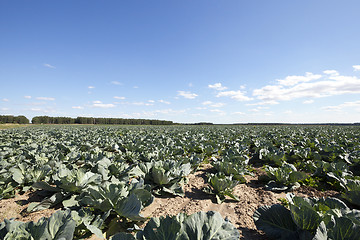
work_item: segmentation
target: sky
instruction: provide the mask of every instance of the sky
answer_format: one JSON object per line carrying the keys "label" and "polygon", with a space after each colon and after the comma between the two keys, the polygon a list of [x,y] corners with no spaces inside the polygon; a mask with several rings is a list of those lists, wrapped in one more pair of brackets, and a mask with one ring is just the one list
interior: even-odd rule
{"label": "sky", "polygon": [[180,123],[206,122],[221,123],[277,122],[282,123],[347,123],[360,122],[360,0],[305,0],[299,1],[277,0],[172,0],[133,0],[129,1],[61,0],[0,0],[0,115],[24,115],[30,119],[35,116],[58,116],[75,117],[79,116],[156,119],[168,120]]}

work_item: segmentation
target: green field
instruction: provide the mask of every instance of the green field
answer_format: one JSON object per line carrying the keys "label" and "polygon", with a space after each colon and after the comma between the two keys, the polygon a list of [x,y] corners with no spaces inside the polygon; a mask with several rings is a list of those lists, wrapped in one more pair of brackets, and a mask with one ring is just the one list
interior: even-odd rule
{"label": "green field", "polygon": [[[205,189],[196,189],[218,205],[240,200],[233,190],[240,184],[249,184],[248,176],[252,176],[257,185],[263,192],[286,193],[297,193],[298,189],[304,188],[319,192],[334,191],[338,197],[320,200],[287,195],[287,199],[282,199],[283,204],[260,208],[253,212],[256,227],[270,237],[290,237],[296,239],[312,239],[321,233],[322,239],[359,239],[360,216],[360,128],[355,126],[95,126],[45,125],[1,130],[0,135],[0,202],[12,198],[16,195],[30,192],[41,200],[29,201],[26,210],[29,214],[55,208],[60,211],[35,223],[31,222],[21,223],[7,220],[0,225],[0,236],[10,238],[22,234],[27,237],[22,239],[61,239],[85,239],[94,234],[100,238],[105,235],[115,239],[161,239],[154,237],[161,232],[168,234],[166,239],[220,239],[230,236],[226,239],[239,239],[241,232],[215,212],[199,212],[187,217],[181,214],[176,217],[150,220],[146,226],[134,236],[135,224],[147,222],[140,210],[150,206],[156,198],[178,198],[189,197],[184,190],[188,176],[203,170],[206,183]],[[205,225],[210,228],[199,233],[203,238],[192,237]],[[47,229],[40,238],[38,231],[45,225]],[[214,230],[218,238],[205,237]],[[202,225],[196,224],[199,220]]]}
{"label": "green field", "polygon": [[29,126],[25,124],[13,124],[7,123],[9,124],[0,124],[0,130],[4,129],[8,129],[22,127]]}

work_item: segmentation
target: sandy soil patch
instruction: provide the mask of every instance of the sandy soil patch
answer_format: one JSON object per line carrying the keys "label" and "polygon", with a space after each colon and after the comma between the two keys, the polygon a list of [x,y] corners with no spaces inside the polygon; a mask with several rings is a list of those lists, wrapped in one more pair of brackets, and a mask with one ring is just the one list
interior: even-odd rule
{"label": "sandy soil patch", "polygon": [[42,217],[49,217],[59,209],[49,209],[38,212],[31,213],[27,213],[26,209],[31,202],[39,202],[42,200],[33,192],[28,192],[23,194],[16,194],[14,198],[6,199],[2,199],[0,202],[0,222],[4,222],[4,219],[9,219],[13,218],[18,221],[28,222],[29,221],[38,221]]}

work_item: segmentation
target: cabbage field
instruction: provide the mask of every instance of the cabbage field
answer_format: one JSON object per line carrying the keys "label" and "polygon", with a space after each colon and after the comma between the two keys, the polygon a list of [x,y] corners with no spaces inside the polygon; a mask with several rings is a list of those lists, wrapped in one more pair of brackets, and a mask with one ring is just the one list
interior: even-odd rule
{"label": "cabbage field", "polygon": [[160,239],[172,240],[181,239],[295,239],[360,239],[360,128],[355,126],[250,126],[106,126],[41,125],[0,130],[0,239],[113,239]]}

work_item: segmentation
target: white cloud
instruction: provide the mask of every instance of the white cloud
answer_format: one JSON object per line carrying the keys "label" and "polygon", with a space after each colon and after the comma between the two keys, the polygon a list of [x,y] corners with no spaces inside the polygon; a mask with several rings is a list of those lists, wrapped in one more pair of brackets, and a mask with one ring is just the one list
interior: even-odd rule
{"label": "white cloud", "polygon": [[310,104],[314,103],[314,100],[307,100],[303,101],[303,104]]}
{"label": "white cloud", "polygon": [[210,88],[220,91],[226,90],[228,88],[224,86],[223,87],[221,83],[216,83],[212,85],[211,84],[207,86]]}
{"label": "white cloud", "polygon": [[84,109],[84,107],[80,106],[74,106],[71,108],[76,109]]}
{"label": "white cloud", "polygon": [[93,104],[91,105],[92,107],[101,108],[112,108],[117,106],[114,104],[107,104],[103,103],[100,101],[93,101]]}
{"label": "white cloud", "polygon": [[259,111],[264,110],[269,109],[269,107],[259,106],[255,108],[248,110],[251,112],[261,112]]}
{"label": "white cloud", "polygon": [[336,106],[329,106],[321,108],[326,111],[339,111],[342,109],[340,107]]}
{"label": "white cloud", "polygon": [[127,118],[148,118],[159,117],[159,115],[166,115],[177,116],[186,113],[186,110],[175,110],[170,108],[168,109],[161,109],[153,111],[134,112],[129,114],[122,114],[122,117]]}
{"label": "white cloud", "polygon": [[210,112],[217,113],[221,116],[223,116],[227,114],[223,111],[219,109],[211,109]]}
{"label": "white cloud", "polygon": [[216,97],[229,97],[238,101],[249,101],[253,99],[246,96],[245,95],[245,94],[246,93],[239,90],[237,91],[227,91],[219,92]]}
{"label": "white cloud", "polygon": [[346,102],[340,105],[343,107],[359,107],[360,105],[360,100],[358,101],[350,102]]}
{"label": "white cloud", "polygon": [[117,81],[112,81],[111,84],[116,85],[123,85],[121,82]]}
{"label": "white cloud", "polygon": [[276,101],[262,101],[257,103],[245,104],[248,106],[252,106],[267,105],[275,105],[280,103]]}
{"label": "white cloud", "polygon": [[5,98],[3,98],[2,101],[7,102],[9,102],[9,99]]}
{"label": "white cloud", "polygon": [[314,80],[320,79],[323,76],[319,75],[315,75],[311,73],[308,72],[304,75],[306,76],[288,76],[284,79],[280,79],[276,81],[281,85],[288,86],[292,86],[297,84],[301,82],[308,82]]}
{"label": "white cloud", "polygon": [[153,100],[148,100],[149,103],[155,103],[155,101]]}
{"label": "white cloud", "polygon": [[94,103],[92,106],[92,107],[103,108],[112,108],[116,106],[117,105],[111,104],[98,103]]}
{"label": "white cloud", "polygon": [[345,108],[349,108],[360,109],[360,99],[359,101],[347,102],[345,102],[342,104],[334,106],[328,106],[323,108],[323,110],[330,111],[340,111],[344,109]]}
{"label": "white cloud", "polygon": [[222,107],[226,105],[223,103],[216,103],[209,106],[217,108]]}
{"label": "white cloud", "polygon": [[155,104],[152,102],[147,101],[149,102],[115,102],[116,104],[127,105],[143,106],[152,106]]}
{"label": "white cloud", "polygon": [[[360,93],[360,79],[354,76],[344,76],[335,74],[334,70],[329,70],[332,74],[325,76],[321,79],[317,81],[309,82],[300,82],[294,85],[288,86],[290,85],[285,86],[280,84],[276,85],[268,85],[259,89],[255,89],[253,92],[254,96],[263,101],[288,101],[293,99],[302,98],[316,98],[332,96],[336,95]],[[318,76],[313,74],[310,76]]]}
{"label": "white cloud", "polygon": [[8,111],[10,109],[8,108],[0,108],[1,111]]}
{"label": "white cloud", "polygon": [[167,105],[172,104],[168,101],[162,100],[158,100],[158,102],[165,104],[169,104]]}
{"label": "white cloud", "polygon": [[53,101],[56,99],[52,97],[36,97],[37,100]]}
{"label": "white cloud", "polygon": [[151,103],[139,102],[134,102],[131,104],[138,106],[152,106],[155,104]]}
{"label": "white cloud", "polygon": [[148,118],[159,117],[159,115],[166,115],[177,116],[186,113],[186,110],[174,110],[170,108],[171,109],[163,109],[152,111],[135,112],[128,114],[122,114],[122,117],[127,118]]}
{"label": "white cloud", "polygon": [[243,112],[234,112],[230,114],[237,115],[245,115],[245,113]]}
{"label": "white cloud", "polygon": [[274,114],[274,112],[268,112],[264,113],[264,116],[273,116]]}
{"label": "white cloud", "polygon": [[29,102],[31,103],[26,103],[26,105],[33,106],[47,105],[46,104],[46,102]]}
{"label": "white cloud", "polygon": [[136,89],[140,88],[137,86],[132,87],[135,89]]}
{"label": "white cloud", "polygon": [[55,69],[56,67],[47,63],[45,63],[42,65],[48,68]]}
{"label": "white cloud", "polygon": [[213,103],[210,101],[205,101],[201,104],[205,105],[209,105]]}
{"label": "white cloud", "polygon": [[323,73],[329,75],[338,76],[339,74],[339,72],[335,70],[327,70],[323,71]]}
{"label": "white cloud", "polygon": [[113,98],[115,99],[122,100],[127,99],[124,97],[114,96]]}
{"label": "white cloud", "polygon": [[198,95],[194,93],[188,92],[190,91],[178,91],[178,96],[181,96],[187,99],[193,99],[197,97]]}
{"label": "white cloud", "polygon": [[225,104],[223,103],[218,102],[220,103],[214,103],[211,101],[204,101],[203,103],[202,101],[202,105],[207,105],[212,107],[217,108],[225,106]]}
{"label": "white cloud", "polygon": [[33,96],[24,96],[24,98],[29,99],[33,98],[31,97]]}
{"label": "white cloud", "polygon": [[44,108],[46,109],[38,108],[32,108],[28,110],[36,112],[49,113],[54,113],[56,112],[55,109],[51,108]]}
{"label": "white cloud", "polygon": [[353,65],[354,71],[360,71],[360,65]]}
{"label": "white cloud", "polygon": [[92,86],[88,86],[89,89],[94,89],[96,87]]}
{"label": "white cloud", "polygon": [[182,114],[186,112],[186,110],[179,110],[167,109],[163,109],[161,110],[156,110],[153,112],[157,113],[166,114],[175,115]]}

